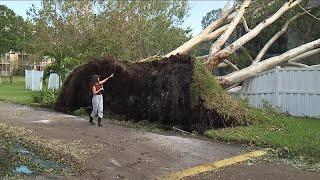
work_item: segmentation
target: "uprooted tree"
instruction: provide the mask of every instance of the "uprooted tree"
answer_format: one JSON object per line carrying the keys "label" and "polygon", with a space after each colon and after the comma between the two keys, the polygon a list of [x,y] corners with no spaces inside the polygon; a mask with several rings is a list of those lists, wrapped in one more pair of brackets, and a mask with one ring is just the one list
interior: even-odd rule
{"label": "uprooted tree", "polygon": [[[181,125],[188,130],[197,129],[201,131],[207,128],[215,128],[227,126],[243,125],[259,119],[247,106],[233,99],[221,86],[228,87],[240,84],[245,80],[276,66],[293,66],[310,67],[301,63],[304,59],[320,52],[320,41],[319,37],[312,41],[273,57],[263,59],[266,52],[279,37],[285,33],[291,23],[302,16],[311,15],[309,9],[305,10],[307,3],[301,0],[275,1],[258,1],[244,0],[231,7],[227,5],[222,11],[220,17],[208,25],[202,32],[163,57],[159,56],[153,56],[134,63],[127,61],[117,61],[112,58],[94,58],[86,64],[77,67],[65,82],[57,101],[56,108],[66,112],[70,112],[81,107],[90,106],[89,86],[91,74],[99,74],[103,77],[115,72],[116,78],[110,81],[105,87],[106,92],[104,97],[105,107],[112,112],[126,115],[130,118],[138,120],[146,119],[172,125]],[[290,14],[283,26],[264,46],[249,66],[241,69],[228,59],[245,45],[260,34],[264,30],[289,12]],[[263,20],[254,27],[249,28],[246,19],[246,12],[256,13],[269,6],[273,6],[276,2],[281,4],[279,9]],[[198,46],[207,41],[212,41],[208,55],[200,58],[193,58],[188,55]],[[212,76],[211,70],[230,65],[235,71],[227,75],[216,77]],[[232,42],[228,41],[238,27],[243,25],[246,32]]]}
{"label": "uprooted tree", "polygon": [[[312,15],[310,13],[310,9],[307,10],[301,6],[306,6],[308,2],[301,0],[291,0],[285,1],[279,9],[275,13],[263,20],[257,25],[249,30],[245,18],[245,11],[262,11],[266,7],[276,3],[276,1],[258,1],[244,0],[243,3],[239,3],[236,8],[226,8],[222,13],[220,18],[213,22],[198,35],[188,41],[175,50],[167,54],[166,57],[175,54],[189,54],[198,44],[218,38],[212,43],[209,53],[205,58],[205,63],[211,70],[222,66],[230,66],[237,71],[217,78],[220,83],[226,86],[230,86],[241,83],[247,79],[253,77],[262,72],[281,65],[291,66],[310,67],[301,63],[295,63],[298,61],[302,61],[308,57],[316,54],[320,52],[320,37],[315,37],[315,40],[297,47],[277,56],[262,60],[262,58],[273,43],[282,35],[286,32],[290,23],[302,16]],[[303,10],[299,12],[299,11],[286,21],[283,26],[265,45],[261,50],[250,66],[240,70],[232,63],[227,59],[251,40],[256,37],[269,26],[275,22],[287,12],[299,7]],[[239,37],[228,45],[225,44],[239,24],[244,26],[246,33]],[[259,7],[257,3],[263,3]]]}

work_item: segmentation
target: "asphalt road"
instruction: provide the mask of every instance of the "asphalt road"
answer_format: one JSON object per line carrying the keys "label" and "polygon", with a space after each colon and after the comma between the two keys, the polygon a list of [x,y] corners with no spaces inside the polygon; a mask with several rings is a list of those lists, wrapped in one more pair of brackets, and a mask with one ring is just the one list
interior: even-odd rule
{"label": "asphalt road", "polygon": [[[48,140],[56,139],[68,141],[74,141],[81,140],[82,143],[87,144],[90,149],[96,148],[97,153],[91,154],[87,157],[86,162],[87,168],[78,177],[58,177],[47,175],[30,178],[43,179],[54,179],[56,178],[77,179],[154,179],[161,175],[196,166],[201,164],[220,160],[247,152],[250,149],[242,146],[231,145],[186,137],[156,134],[122,126],[116,125],[107,119],[104,119],[104,127],[89,126],[87,120],[85,119],[61,113],[40,109],[36,109],[25,106],[0,102],[0,122],[27,129],[32,130],[34,134]],[[300,179],[301,176],[305,179],[320,179],[320,173],[310,172],[296,169],[282,165],[270,164],[262,162],[254,165],[250,165],[245,164],[232,166],[216,171],[187,178],[188,179]],[[102,146],[95,146],[97,144]]]}

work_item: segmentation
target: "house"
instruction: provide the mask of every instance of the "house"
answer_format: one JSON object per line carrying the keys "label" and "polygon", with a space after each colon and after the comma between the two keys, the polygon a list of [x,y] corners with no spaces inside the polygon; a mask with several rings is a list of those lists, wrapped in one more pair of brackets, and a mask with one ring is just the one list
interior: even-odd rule
{"label": "house", "polygon": [[10,75],[11,67],[10,58],[10,54],[8,53],[3,53],[5,54],[1,54],[0,59],[0,76],[8,76]]}
{"label": "house", "polygon": [[22,52],[17,52],[9,51],[11,52],[1,54],[0,57],[0,76],[10,76],[10,74],[17,75],[23,75],[25,70],[29,70],[33,69],[34,70],[43,71],[46,67],[47,66],[53,63],[53,59],[49,57],[45,56],[39,61],[37,61],[37,58],[33,55]]}

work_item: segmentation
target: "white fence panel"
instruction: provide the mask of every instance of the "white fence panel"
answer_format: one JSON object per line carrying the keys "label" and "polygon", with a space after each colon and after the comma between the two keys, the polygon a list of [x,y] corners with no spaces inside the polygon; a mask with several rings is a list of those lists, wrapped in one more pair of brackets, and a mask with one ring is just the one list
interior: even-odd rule
{"label": "white fence panel", "polygon": [[26,89],[28,89],[34,91],[38,91],[42,90],[42,83],[43,75],[43,71],[25,70],[25,77]]}
{"label": "white fence panel", "polygon": [[54,73],[51,73],[49,77],[48,85],[48,89],[52,89],[56,90],[60,88],[59,87],[60,82],[59,84],[60,79],[58,74]]}
{"label": "white fence panel", "polygon": [[25,71],[25,81],[26,89],[27,89],[31,90],[32,88],[32,71],[26,70]]}
{"label": "white fence panel", "polygon": [[243,83],[241,90],[237,93],[233,92],[232,94],[248,99],[250,104],[256,107],[262,108],[265,100],[275,107],[278,107],[281,111],[297,116],[301,116],[320,117],[320,68],[277,68],[269,71],[264,72],[256,77],[248,80]]}

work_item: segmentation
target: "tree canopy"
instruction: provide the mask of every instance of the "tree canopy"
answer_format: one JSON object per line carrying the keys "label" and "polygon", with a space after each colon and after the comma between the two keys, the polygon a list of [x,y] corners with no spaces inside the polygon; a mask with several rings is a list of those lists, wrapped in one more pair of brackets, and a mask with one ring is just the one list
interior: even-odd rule
{"label": "tree canopy", "polygon": [[23,50],[25,46],[26,41],[28,40],[31,35],[31,33],[30,24],[24,21],[22,17],[15,14],[13,10],[10,9],[4,5],[0,5],[0,53],[5,53],[11,51],[9,50],[19,51]]}
{"label": "tree canopy", "polygon": [[171,1],[52,1],[44,0],[40,9],[34,7],[29,10],[29,17],[35,25],[35,33],[33,37],[34,43],[31,44],[31,48],[35,52],[47,54],[59,59],[67,57],[86,58],[84,57],[106,54],[111,55],[119,59],[134,60],[156,54],[163,54],[171,50],[183,42],[187,39],[186,33],[183,29],[179,27],[183,21],[189,8],[186,1],[173,0]]}

